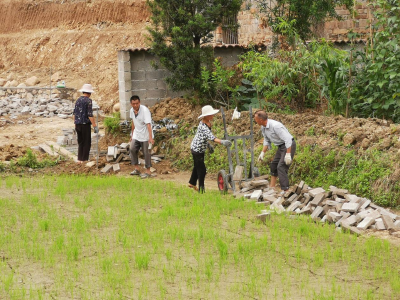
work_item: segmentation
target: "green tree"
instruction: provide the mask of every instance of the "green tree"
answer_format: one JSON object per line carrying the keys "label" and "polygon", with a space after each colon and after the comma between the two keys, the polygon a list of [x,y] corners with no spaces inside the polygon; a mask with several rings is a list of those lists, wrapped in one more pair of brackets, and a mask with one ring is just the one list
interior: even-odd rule
{"label": "green tree", "polygon": [[201,46],[210,42],[212,38],[212,33],[222,22],[224,17],[235,16],[240,9],[243,0],[146,0],[152,14],[152,27],[148,28],[150,35],[152,53],[158,57],[161,65],[165,67],[170,73],[166,80],[171,89],[177,91],[181,90],[196,91],[200,89],[201,85],[201,74],[202,66],[211,67],[213,59],[212,50],[211,46]]}
{"label": "green tree", "polygon": [[304,41],[310,38],[313,34],[313,29],[327,20],[332,19],[341,19],[341,18],[334,9],[339,6],[344,6],[348,9],[351,10],[354,4],[354,0],[277,0],[273,1],[269,0],[251,0],[255,2],[259,10],[259,17],[264,18],[267,24],[275,34],[285,36],[285,32],[282,32],[279,25],[284,21],[288,24],[293,24],[295,30],[301,39]]}
{"label": "green tree", "polygon": [[400,122],[400,15],[400,0],[377,0],[372,3],[374,13],[375,21],[372,27],[374,32],[365,50],[357,53],[355,63],[355,78],[354,87],[352,91],[352,114],[364,117],[372,117],[389,118],[396,122]]}

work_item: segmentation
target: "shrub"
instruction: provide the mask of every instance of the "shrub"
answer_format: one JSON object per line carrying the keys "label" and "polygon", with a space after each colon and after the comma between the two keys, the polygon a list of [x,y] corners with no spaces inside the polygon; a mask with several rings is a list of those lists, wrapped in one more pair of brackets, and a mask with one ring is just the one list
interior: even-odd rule
{"label": "shrub", "polygon": [[104,121],[104,125],[107,131],[108,132],[114,134],[120,132],[120,123],[121,121],[119,113],[114,113],[112,117],[106,117]]}
{"label": "shrub", "polygon": [[31,149],[27,149],[26,154],[22,157],[17,160],[17,163],[19,166],[32,168],[33,169],[47,167],[56,165],[58,161],[56,160],[45,159],[40,162],[39,160],[38,162],[37,156],[33,153]]}

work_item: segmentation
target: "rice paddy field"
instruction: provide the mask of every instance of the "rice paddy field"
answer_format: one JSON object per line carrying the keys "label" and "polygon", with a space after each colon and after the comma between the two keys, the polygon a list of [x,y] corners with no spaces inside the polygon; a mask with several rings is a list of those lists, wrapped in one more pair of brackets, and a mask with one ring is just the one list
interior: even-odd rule
{"label": "rice paddy field", "polygon": [[334,226],[314,222],[307,216],[272,215],[265,225],[254,218],[265,207],[213,191],[201,194],[172,182],[119,177],[71,176],[18,177],[18,175],[0,178],[0,299],[400,299],[400,248],[389,241],[372,237],[360,237],[336,231]]}

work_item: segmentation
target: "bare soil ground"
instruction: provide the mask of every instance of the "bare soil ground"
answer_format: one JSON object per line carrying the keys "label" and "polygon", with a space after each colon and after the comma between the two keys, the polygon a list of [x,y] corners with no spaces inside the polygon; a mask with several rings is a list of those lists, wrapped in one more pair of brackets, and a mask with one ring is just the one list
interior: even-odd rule
{"label": "bare soil ground", "polygon": [[0,78],[8,80],[16,80],[21,83],[31,76],[37,76],[40,81],[39,86],[49,86],[51,75],[60,71],[60,80],[65,80],[67,87],[80,88],[83,83],[91,83],[94,87],[96,92],[93,97],[101,106],[106,111],[118,102],[118,79],[117,50],[146,46],[146,26],[150,25],[150,17],[145,0],[90,0],[86,1],[76,0],[0,0],[0,44],[3,48],[0,52]]}

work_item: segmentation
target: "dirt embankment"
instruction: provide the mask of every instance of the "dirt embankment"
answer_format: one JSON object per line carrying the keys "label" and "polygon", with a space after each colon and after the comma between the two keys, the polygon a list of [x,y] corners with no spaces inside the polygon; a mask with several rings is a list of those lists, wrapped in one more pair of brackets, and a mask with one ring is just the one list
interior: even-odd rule
{"label": "dirt embankment", "polygon": [[118,101],[118,76],[117,53],[118,49],[141,47],[146,44],[146,26],[150,25],[150,15],[145,0],[85,0],[56,0],[52,1],[24,0],[0,0],[0,43],[2,47],[0,54],[0,78],[9,79],[14,79],[21,83],[31,76],[37,76],[41,81],[39,85],[48,86],[51,73],[60,72],[61,79],[65,80],[68,87],[80,88],[83,83],[91,83],[97,91],[93,98],[105,107],[109,107]]}
{"label": "dirt embankment", "polygon": [[[340,116],[325,116],[310,112],[291,115],[272,113],[268,113],[269,118],[282,122],[296,138],[301,145],[317,145],[323,149],[338,149],[354,145],[354,150],[361,151],[371,148],[375,148],[379,150],[384,150],[397,155],[400,148],[400,142],[399,138],[400,130],[400,126],[389,121],[379,119],[347,118]],[[183,99],[167,99],[151,108],[153,119],[157,121],[167,118],[172,118],[176,124],[182,120],[196,127],[199,121],[198,117],[201,113],[201,107],[192,105]],[[227,129],[229,134],[235,133],[241,135],[248,134],[250,129],[248,112],[242,112],[241,119],[231,121],[233,110],[226,111]],[[260,127],[254,123],[253,126],[257,138],[262,139],[259,131]],[[219,113],[213,122],[222,122]]]}

